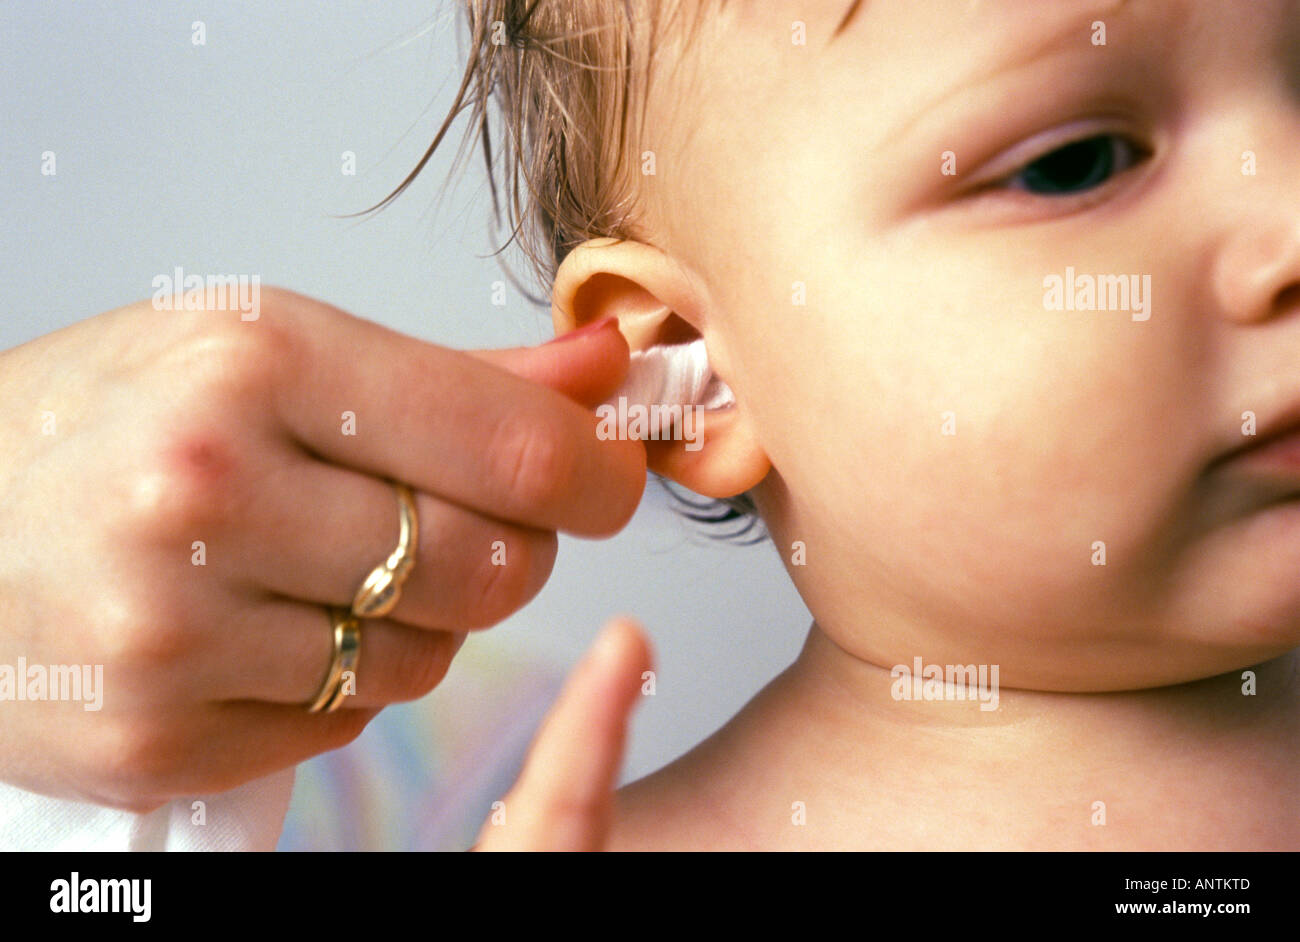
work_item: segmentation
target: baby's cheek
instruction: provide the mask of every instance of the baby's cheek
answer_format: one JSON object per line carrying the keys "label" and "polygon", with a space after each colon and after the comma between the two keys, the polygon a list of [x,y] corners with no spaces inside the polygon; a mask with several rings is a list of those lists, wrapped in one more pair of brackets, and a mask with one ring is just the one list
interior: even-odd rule
{"label": "baby's cheek", "polygon": [[[1133,599],[1156,562],[1166,488],[1160,470],[1134,461],[1136,440],[1147,434],[1123,413],[1082,422],[1068,420],[1087,404],[1088,394],[1050,396],[1002,387],[994,396],[967,395],[963,408],[908,431],[904,424],[879,441],[866,434],[860,438],[855,476],[862,482],[853,516],[893,582],[908,585],[915,597],[930,598],[968,623],[1028,625],[1045,635],[1094,632],[1096,614],[1107,609],[1106,621],[1113,623],[1118,610]],[[838,494],[842,509],[854,506],[846,474]]]}

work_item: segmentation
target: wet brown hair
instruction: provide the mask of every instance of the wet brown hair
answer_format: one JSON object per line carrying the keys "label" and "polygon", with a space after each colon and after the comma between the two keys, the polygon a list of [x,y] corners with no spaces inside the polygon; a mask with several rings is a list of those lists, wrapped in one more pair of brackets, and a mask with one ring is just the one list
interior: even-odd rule
{"label": "wet brown hair", "polygon": [[[453,105],[421,160],[389,196],[365,212],[377,212],[404,192],[426,166],[460,112],[470,109],[470,121],[453,165],[453,174],[471,141],[477,139],[486,164],[495,224],[500,227],[503,201],[511,234],[498,253],[517,241],[539,284],[548,295],[560,264],[573,248],[591,238],[608,237],[649,242],[644,188],[653,178],[641,174],[639,158],[649,86],[655,71],[655,53],[671,43],[689,44],[705,16],[721,8],[729,0],[460,0],[468,27],[467,62]],[[682,493],[663,482],[688,518],[712,524],[737,524],[724,536],[741,537],[759,529],[754,543],[764,538],[756,507],[748,493],[715,501]],[[501,134],[499,182],[492,124],[495,103]],[[547,302],[522,290],[539,305]]]}

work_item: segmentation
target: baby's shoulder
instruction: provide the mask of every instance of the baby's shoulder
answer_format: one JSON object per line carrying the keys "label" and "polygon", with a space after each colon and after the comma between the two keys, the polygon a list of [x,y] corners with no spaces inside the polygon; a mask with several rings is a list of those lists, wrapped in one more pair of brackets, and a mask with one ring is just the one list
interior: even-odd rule
{"label": "baby's shoulder", "polygon": [[610,851],[736,851],[757,849],[755,838],[744,825],[743,795],[737,795],[728,787],[716,767],[711,768],[710,757],[697,751],[684,756],[656,772],[620,789],[617,794],[614,818],[607,847]]}

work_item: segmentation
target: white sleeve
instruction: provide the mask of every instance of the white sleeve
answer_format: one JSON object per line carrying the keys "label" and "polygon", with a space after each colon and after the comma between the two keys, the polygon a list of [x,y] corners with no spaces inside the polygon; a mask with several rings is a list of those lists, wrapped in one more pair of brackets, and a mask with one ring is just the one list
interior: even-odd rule
{"label": "white sleeve", "polygon": [[291,767],[221,794],[176,799],[150,813],[141,814],[45,796],[0,783],[0,851],[272,851],[279,840],[293,788],[295,769]]}

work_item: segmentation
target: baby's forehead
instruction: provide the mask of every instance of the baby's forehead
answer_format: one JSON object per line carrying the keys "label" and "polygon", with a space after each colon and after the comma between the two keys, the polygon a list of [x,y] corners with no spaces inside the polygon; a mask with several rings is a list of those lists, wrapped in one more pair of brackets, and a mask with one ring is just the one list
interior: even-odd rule
{"label": "baby's forehead", "polygon": [[[903,110],[1059,51],[1094,49],[1096,23],[1123,26],[1136,11],[1158,12],[1162,22],[1188,19],[1192,8],[1223,11],[1224,0],[717,0],[717,15],[705,21],[694,56],[682,51],[683,76],[691,76],[694,88],[708,87],[708,100],[698,103],[719,108],[774,108],[780,103],[777,97],[758,99],[767,84],[787,83],[805,88],[809,95],[827,91],[832,97],[805,100],[804,106],[833,107],[850,93],[864,104],[882,111]],[[817,87],[818,78],[847,75],[860,79],[860,84],[823,89]],[[675,105],[689,109],[696,101],[693,95],[676,94]],[[1126,43],[1133,42],[1132,29],[1120,29]]]}

